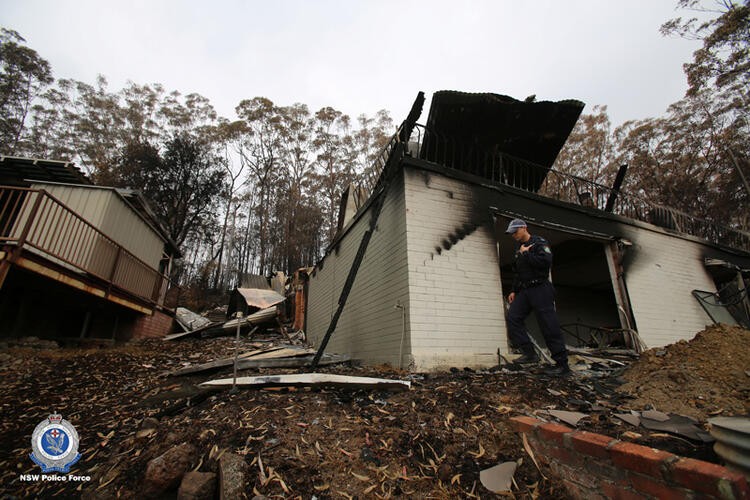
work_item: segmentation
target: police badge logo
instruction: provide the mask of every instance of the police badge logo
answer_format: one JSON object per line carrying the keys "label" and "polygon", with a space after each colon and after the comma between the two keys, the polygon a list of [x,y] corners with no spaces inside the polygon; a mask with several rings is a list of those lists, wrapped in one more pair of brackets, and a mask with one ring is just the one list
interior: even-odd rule
{"label": "police badge logo", "polygon": [[76,463],[81,458],[78,452],[79,440],[75,427],[58,414],[52,414],[37,425],[32,435],[31,443],[33,452],[29,455],[33,461],[42,468],[42,472],[46,473],[55,471],[66,473],[70,471],[70,467]]}

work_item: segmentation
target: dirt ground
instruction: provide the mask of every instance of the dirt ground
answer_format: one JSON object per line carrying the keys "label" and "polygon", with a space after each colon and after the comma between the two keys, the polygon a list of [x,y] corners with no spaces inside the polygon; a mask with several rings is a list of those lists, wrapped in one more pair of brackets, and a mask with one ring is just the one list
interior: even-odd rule
{"label": "dirt ground", "polygon": [[662,349],[653,349],[643,353],[638,363],[633,363],[623,375],[625,382],[618,390],[635,397],[629,404],[634,407],[644,408],[650,405],[662,411],[689,416],[703,422],[715,415],[750,415],[750,330],[724,325],[716,325],[702,331],[689,341],[682,341]]}
{"label": "dirt ground", "polygon": [[[709,445],[628,425],[613,417],[614,413],[651,408],[696,417],[702,426],[711,415],[747,415],[750,410],[750,331],[717,325],[698,334],[693,340],[646,352],[624,369],[603,363],[579,365],[573,376],[555,380],[533,371],[490,370],[478,372],[459,368],[440,374],[411,374],[384,367],[333,366],[320,372],[410,380],[411,390],[398,392],[334,389],[289,389],[198,392],[195,384],[231,374],[231,367],[215,374],[176,378],[163,375],[188,363],[206,362],[233,354],[234,340],[226,338],[175,341],[147,340],[104,349],[39,349],[15,347],[0,350],[0,373],[4,386],[0,400],[0,494],[4,498],[50,497],[135,498],[140,496],[147,462],[182,442],[192,443],[197,449],[193,470],[217,472],[219,456],[228,451],[244,456],[248,469],[247,497],[310,498],[396,497],[441,498],[496,497],[480,484],[479,471],[505,461],[518,461],[513,494],[518,498],[567,498],[564,490],[555,481],[542,478],[509,425],[509,416],[530,415],[553,420],[542,412],[551,409],[579,411],[589,414],[577,427],[704,460],[717,461]],[[36,425],[55,410],[78,429],[81,458],[70,473],[92,476],[90,483],[22,482],[21,474],[38,474],[40,470],[29,458],[31,435]],[[143,430],[147,418],[156,418],[154,430]],[[297,373],[293,370],[264,370],[260,373]]]}

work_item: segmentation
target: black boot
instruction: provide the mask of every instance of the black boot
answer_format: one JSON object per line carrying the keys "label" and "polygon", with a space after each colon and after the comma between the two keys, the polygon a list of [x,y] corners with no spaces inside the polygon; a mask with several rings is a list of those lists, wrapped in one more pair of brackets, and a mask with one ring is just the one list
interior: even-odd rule
{"label": "black boot", "polygon": [[549,376],[565,376],[570,375],[571,371],[567,363],[563,364],[558,363],[556,364],[544,369],[544,373]]}
{"label": "black boot", "polygon": [[539,358],[536,353],[532,350],[533,351],[528,351],[523,353],[519,358],[513,360],[512,364],[535,364],[539,362]]}

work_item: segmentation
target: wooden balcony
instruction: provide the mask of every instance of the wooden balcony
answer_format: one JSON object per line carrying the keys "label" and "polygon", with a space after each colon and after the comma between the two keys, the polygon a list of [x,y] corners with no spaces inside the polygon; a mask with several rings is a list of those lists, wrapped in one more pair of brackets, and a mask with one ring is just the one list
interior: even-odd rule
{"label": "wooden balcony", "polygon": [[170,307],[165,302],[169,282],[168,278],[122,246],[60,201],[44,190],[4,186],[0,186],[0,289],[8,273],[14,266],[46,277],[139,312],[150,315],[157,306]]}

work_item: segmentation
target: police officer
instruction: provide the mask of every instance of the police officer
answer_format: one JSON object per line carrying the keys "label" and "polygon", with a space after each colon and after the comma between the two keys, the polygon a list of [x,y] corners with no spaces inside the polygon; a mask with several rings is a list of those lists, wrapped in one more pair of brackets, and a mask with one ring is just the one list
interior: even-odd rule
{"label": "police officer", "polygon": [[549,278],[550,269],[552,262],[552,253],[548,242],[543,237],[530,235],[526,223],[520,219],[515,219],[510,222],[506,231],[517,243],[514,265],[516,273],[512,291],[508,296],[509,306],[507,321],[509,334],[512,344],[520,349],[524,354],[514,362],[521,364],[538,362],[539,360],[525,327],[525,320],[533,309],[537,316],[545,342],[556,364],[544,372],[550,375],[565,375],[570,372],[564,339],[560,329],[554,302],[554,290]]}

